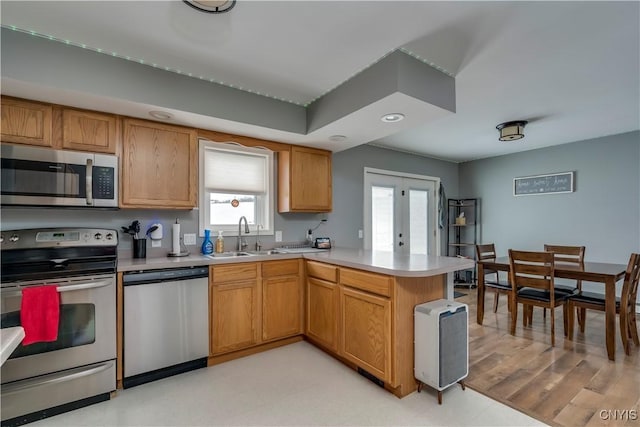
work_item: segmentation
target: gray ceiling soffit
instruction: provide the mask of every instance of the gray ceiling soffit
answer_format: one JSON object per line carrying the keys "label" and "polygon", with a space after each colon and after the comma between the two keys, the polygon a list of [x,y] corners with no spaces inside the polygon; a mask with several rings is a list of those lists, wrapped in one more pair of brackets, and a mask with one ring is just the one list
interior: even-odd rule
{"label": "gray ceiling soffit", "polygon": [[306,133],[306,112],[304,107],[157,68],[96,52],[3,28],[1,36],[2,76],[43,86],[53,86],[60,89],[119,99],[214,117],[290,132],[302,134]]}
{"label": "gray ceiling soffit", "polygon": [[[382,59],[312,103],[308,108],[307,116],[309,125],[308,132],[310,133],[352,113],[396,93],[401,93],[449,111],[455,113],[455,79],[441,72],[413,57],[400,51],[395,51]],[[387,111],[391,113],[396,111]]]}
{"label": "gray ceiling soffit", "polygon": [[[404,105],[401,100],[409,97],[415,101],[414,110],[421,112],[418,117],[399,126],[396,130],[421,124],[431,119],[432,110],[439,114],[456,112],[455,79],[401,51],[394,51],[314,102],[307,108],[287,102],[128,60],[9,29],[1,28],[1,75],[8,82],[13,80],[75,93],[85,93],[97,96],[192,113],[296,134],[305,135],[326,127],[327,132],[350,116],[350,120],[359,120],[365,111],[375,105]],[[380,131],[372,128],[368,134],[362,134],[361,144],[383,136],[391,130]],[[400,111],[383,111],[389,113]]]}

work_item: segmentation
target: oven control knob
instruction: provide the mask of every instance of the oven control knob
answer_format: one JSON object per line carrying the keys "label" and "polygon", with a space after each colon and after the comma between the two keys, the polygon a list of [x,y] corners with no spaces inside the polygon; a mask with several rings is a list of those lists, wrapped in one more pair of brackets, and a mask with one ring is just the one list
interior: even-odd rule
{"label": "oven control knob", "polygon": [[102,239],[102,234],[100,233],[96,233],[94,236],[95,239],[98,240]]}
{"label": "oven control knob", "polygon": [[106,236],[107,241],[108,240],[112,240],[113,239],[113,235],[112,233],[108,233]]}
{"label": "oven control knob", "polygon": [[17,234],[13,234],[10,238],[9,240],[12,242],[17,242],[19,240],[19,236]]}

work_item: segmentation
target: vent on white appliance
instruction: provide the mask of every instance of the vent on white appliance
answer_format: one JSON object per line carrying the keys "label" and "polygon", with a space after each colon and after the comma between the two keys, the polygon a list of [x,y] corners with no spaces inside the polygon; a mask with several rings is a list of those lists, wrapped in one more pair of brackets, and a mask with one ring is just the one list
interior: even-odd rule
{"label": "vent on white appliance", "polygon": [[464,380],[468,374],[468,305],[446,300],[437,300],[415,306],[414,313],[414,361],[414,376],[419,382],[418,392],[424,383],[438,390],[438,403],[442,404],[442,391],[458,381],[465,390]]}

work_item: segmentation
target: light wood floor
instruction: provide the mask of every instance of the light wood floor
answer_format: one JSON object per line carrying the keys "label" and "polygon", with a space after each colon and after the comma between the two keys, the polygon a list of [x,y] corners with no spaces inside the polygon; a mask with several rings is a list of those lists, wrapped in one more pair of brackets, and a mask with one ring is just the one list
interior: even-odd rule
{"label": "light wood floor", "polygon": [[518,320],[515,337],[509,334],[509,321],[506,296],[501,295],[498,313],[493,313],[493,292],[487,292],[483,326],[476,323],[477,290],[456,289],[468,295],[455,299],[469,305],[469,342],[470,360],[469,375],[466,382],[473,389],[551,425],[568,426],[592,426],[597,425],[640,426],[640,348],[632,345],[632,356],[625,356],[617,328],[616,362],[609,361],[606,354],[604,334],[604,314],[588,311],[585,335],[577,331],[573,342],[563,338],[562,307],[556,308],[556,346],[551,348],[549,312],[545,321],[541,308],[534,308],[533,326],[522,327],[522,305],[519,305]]}

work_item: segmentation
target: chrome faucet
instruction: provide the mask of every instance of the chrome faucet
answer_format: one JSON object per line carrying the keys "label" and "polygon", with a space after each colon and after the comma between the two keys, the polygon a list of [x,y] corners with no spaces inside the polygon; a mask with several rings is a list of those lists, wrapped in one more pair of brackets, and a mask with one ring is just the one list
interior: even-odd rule
{"label": "chrome faucet", "polygon": [[241,226],[242,222],[244,219],[245,227],[245,233],[249,235],[250,231],[247,220],[245,216],[241,216],[239,221],[238,230],[238,246],[237,250],[241,252],[245,246],[246,248],[247,244],[247,243],[242,241],[242,238],[241,233],[242,235]]}

